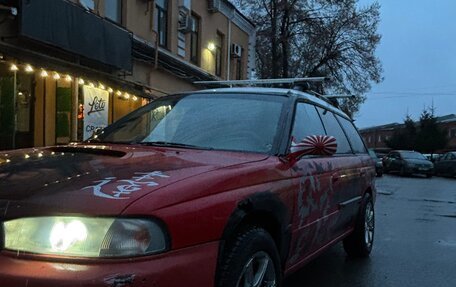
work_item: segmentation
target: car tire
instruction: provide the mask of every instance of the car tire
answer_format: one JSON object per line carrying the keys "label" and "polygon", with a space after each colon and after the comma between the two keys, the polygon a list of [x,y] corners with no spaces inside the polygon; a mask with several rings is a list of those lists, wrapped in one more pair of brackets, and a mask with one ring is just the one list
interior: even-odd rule
{"label": "car tire", "polygon": [[431,178],[434,176],[431,174],[426,174],[426,178]]}
{"label": "car tire", "polygon": [[374,241],[375,227],[375,216],[374,205],[371,194],[366,194],[362,202],[362,206],[358,215],[353,233],[343,240],[343,245],[346,252],[350,257],[367,257],[370,255],[373,245]]}
{"label": "car tire", "polygon": [[282,286],[282,271],[278,252],[274,241],[269,233],[262,228],[256,227],[250,227],[239,233],[235,239],[229,245],[224,253],[219,270],[218,284],[215,286],[223,287],[258,286],[258,287],[267,286]]}
{"label": "car tire", "polygon": [[382,177],[383,175],[383,173],[381,172],[379,172],[375,175],[378,177]]}

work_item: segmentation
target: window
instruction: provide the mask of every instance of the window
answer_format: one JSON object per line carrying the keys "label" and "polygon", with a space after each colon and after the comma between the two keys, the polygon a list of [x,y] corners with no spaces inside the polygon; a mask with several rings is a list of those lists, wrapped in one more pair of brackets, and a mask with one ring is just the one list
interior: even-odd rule
{"label": "window", "polygon": [[94,0],[79,0],[80,5],[89,10],[95,10],[95,4]]}
{"label": "window", "polygon": [[320,118],[314,106],[308,104],[302,103],[298,103],[296,109],[295,117],[292,135],[294,141],[297,143],[301,141],[308,136],[313,135],[325,135],[326,133]]}
{"label": "window", "polygon": [[336,117],[340,123],[348,138],[354,153],[365,153],[367,152],[364,144],[358,132],[354,126],[353,123],[346,119],[338,115],[336,115]]}
{"label": "window", "polygon": [[110,19],[115,22],[120,23],[121,23],[122,19],[122,7],[121,0],[105,0],[104,2],[105,4],[104,9],[105,17]]}
{"label": "window", "polygon": [[451,129],[450,138],[455,138],[456,136],[456,129]]}
{"label": "window", "polygon": [[222,48],[224,45],[224,35],[218,32],[217,31],[217,36],[215,46],[216,44],[215,57],[215,62],[216,68],[215,66],[216,76],[222,77],[222,70],[223,52]]}
{"label": "window", "polygon": [[327,135],[335,137],[337,142],[337,149],[336,154],[343,154],[352,153],[350,145],[340,125],[332,112],[319,108],[317,108],[322,120],[327,133]]}
{"label": "window", "polygon": [[200,95],[196,94],[169,98],[155,101],[151,104],[133,113],[112,125],[100,136],[97,140],[122,143],[149,143],[158,142],[175,143],[195,146],[201,148],[269,153],[272,149],[280,127],[280,119],[287,99],[283,97],[274,97],[251,94],[228,94]]}
{"label": "window", "polygon": [[200,52],[199,44],[199,40],[200,20],[197,16],[193,15],[191,16],[192,20],[192,24],[190,38],[190,61],[195,64],[199,66],[199,50]]}
{"label": "window", "polygon": [[156,3],[154,19],[155,19],[155,24],[156,30],[158,34],[159,45],[165,47],[167,47],[168,43],[168,1],[166,0],[156,0],[155,3]]}

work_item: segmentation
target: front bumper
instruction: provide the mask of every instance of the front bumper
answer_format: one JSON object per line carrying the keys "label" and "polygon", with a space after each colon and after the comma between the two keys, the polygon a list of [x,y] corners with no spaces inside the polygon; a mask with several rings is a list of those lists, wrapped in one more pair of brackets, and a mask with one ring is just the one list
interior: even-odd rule
{"label": "front bumper", "polygon": [[17,257],[15,253],[5,251],[0,253],[0,286],[55,287],[71,287],[75,286],[94,287],[124,287],[201,286],[214,286],[214,282],[219,241],[200,245],[145,258],[126,260],[91,260],[80,263],[57,261],[45,261],[23,256]]}
{"label": "front bumper", "polygon": [[415,167],[406,167],[406,172],[409,174],[417,174],[432,175],[434,174],[434,170],[433,168],[423,167],[417,167],[413,166]]}

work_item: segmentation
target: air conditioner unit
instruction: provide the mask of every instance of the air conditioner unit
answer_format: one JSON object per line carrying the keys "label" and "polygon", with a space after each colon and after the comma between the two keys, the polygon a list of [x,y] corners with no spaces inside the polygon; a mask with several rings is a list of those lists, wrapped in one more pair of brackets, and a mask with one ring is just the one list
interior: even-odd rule
{"label": "air conditioner unit", "polygon": [[185,33],[192,31],[193,25],[192,18],[190,14],[190,12],[186,7],[182,6],[179,9],[178,31]]}
{"label": "air conditioner unit", "polygon": [[208,0],[208,10],[213,13],[219,12],[220,10],[221,2],[220,4],[221,0]]}
{"label": "air conditioner unit", "polygon": [[234,44],[236,43],[232,44],[231,49],[231,53],[233,57],[240,58],[242,57],[242,46],[238,44]]}

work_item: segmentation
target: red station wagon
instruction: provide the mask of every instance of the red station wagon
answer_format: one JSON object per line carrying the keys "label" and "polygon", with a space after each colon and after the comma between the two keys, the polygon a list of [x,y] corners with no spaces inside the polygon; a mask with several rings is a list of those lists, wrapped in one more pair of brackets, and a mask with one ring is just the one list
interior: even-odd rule
{"label": "red station wagon", "polygon": [[265,88],[227,88],[180,94],[158,99],[123,118],[92,137],[89,141],[78,144],[0,152],[0,285],[37,287],[68,286],[281,286],[283,277],[297,270],[329,247],[342,240],[349,256],[368,256],[372,248],[374,232],[375,167],[355,127],[347,116],[324,100],[296,90]]}

